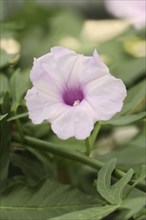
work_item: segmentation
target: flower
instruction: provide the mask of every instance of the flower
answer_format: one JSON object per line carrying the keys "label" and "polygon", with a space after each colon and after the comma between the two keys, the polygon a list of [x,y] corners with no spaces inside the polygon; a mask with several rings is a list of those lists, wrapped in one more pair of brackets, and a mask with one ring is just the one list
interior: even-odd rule
{"label": "flower", "polygon": [[146,1],[144,0],[129,0],[125,1],[121,0],[105,0],[105,6],[106,6],[108,11],[112,14],[117,17],[119,17],[127,19],[137,28],[141,28],[145,26],[146,8]]}
{"label": "flower", "polygon": [[77,139],[84,139],[90,136],[90,134],[94,127],[95,122],[103,120],[109,120],[114,115],[122,109],[123,101],[126,96],[126,90],[125,86],[121,80],[114,77],[109,73],[109,69],[107,67],[100,59],[95,49],[92,57],[88,57],[78,54],[68,49],[60,47],[53,47],[49,53],[39,58],[34,60],[34,64],[30,76],[33,86],[30,90],[28,90],[25,98],[27,107],[29,112],[29,117],[34,124],[39,124],[46,120],[48,120],[51,124],[52,130],[56,133],[59,138],[64,139],[74,137]]}

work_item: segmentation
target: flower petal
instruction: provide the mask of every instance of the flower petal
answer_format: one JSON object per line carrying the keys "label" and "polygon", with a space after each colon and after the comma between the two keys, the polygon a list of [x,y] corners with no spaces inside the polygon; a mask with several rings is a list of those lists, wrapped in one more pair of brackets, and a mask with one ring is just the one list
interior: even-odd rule
{"label": "flower petal", "polygon": [[98,55],[96,50],[94,50],[93,55],[93,57],[86,57],[82,58],[84,59],[82,63],[82,68],[80,68],[80,70],[79,81],[83,84],[85,84],[91,81],[101,77],[105,75],[107,75],[109,74],[109,70],[105,64],[101,61]]}
{"label": "flower petal", "polygon": [[45,94],[36,88],[34,86],[32,89],[28,90],[26,95],[25,97],[26,103],[29,113],[29,117],[32,121],[35,124],[39,124],[46,120],[50,121],[50,122],[61,115],[65,111],[68,106],[65,106],[63,103],[59,102],[57,98],[50,96],[49,96]]}
{"label": "flower petal", "polygon": [[94,110],[93,112],[91,107],[90,109],[90,105],[85,101],[83,101],[80,105],[76,106],[75,107],[75,138],[81,140],[83,140],[90,136],[91,132],[92,131],[94,127],[95,117]]}
{"label": "flower petal", "polygon": [[58,137],[65,140],[71,137],[73,137],[75,132],[74,127],[75,115],[74,108],[70,107],[70,109],[67,109],[61,116],[57,118],[52,122],[51,127],[54,132]]}
{"label": "flower petal", "polygon": [[59,58],[63,57],[65,55],[78,55],[73,51],[68,49],[60,46],[54,46],[56,47],[52,47],[51,50],[52,55],[54,56],[56,60]]}
{"label": "flower petal", "polygon": [[126,96],[126,90],[125,86],[122,81],[122,80],[116,78],[110,75],[102,77],[101,78],[94,81],[89,82],[86,86],[85,91],[86,89],[86,99],[90,104],[94,110],[96,114],[97,118],[97,120],[108,120],[115,114],[120,111],[121,111],[123,105],[123,101]]}
{"label": "flower petal", "polygon": [[[48,82],[49,80],[50,84],[54,82],[55,82],[56,86],[59,88],[65,87],[75,66],[77,60],[79,56],[74,52],[68,49],[60,47],[54,47],[51,49],[51,53],[49,53],[37,59],[35,59],[33,68],[31,72],[31,78],[32,82],[34,82],[42,79],[43,82]],[[72,81],[72,80],[73,79],[69,80]]]}
{"label": "flower petal", "polygon": [[[30,78],[32,82],[33,86],[34,86],[41,91],[47,94],[50,94],[51,92],[51,95],[59,94],[60,90],[62,87],[61,83],[54,79],[50,73],[44,69],[43,65],[44,64],[39,61],[40,59],[40,58],[38,59],[34,59],[33,67],[31,71]],[[49,56],[49,55],[45,55],[44,58],[45,60],[47,56],[48,58]],[[56,71],[55,69],[54,71]]]}
{"label": "flower petal", "polygon": [[67,85],[72,87],[74,85],[78,83],[78,78],[80,65],[80,61],[81,55],[77,55],[75,52],[65,48],[61,47],[53,47],[51,50],[51,52],[61,73],[61,77],[65,80],[64,81]]}
{"label": "flower petal", "polygon": [[59,69],[61,72],[61,77],[63,78],[66,85],[66,86],[71,88],[75,86],[78,87],[80,86],[79,77],[79,75],[81,71],[84,64],[83,62],[87,59],[82,55],[78,54],[75,53],[75,52],[65,48],[61,47],[54,47],[51,49],[51,53],[53,56]]}
{"label": "flower petal", "polygon": [[90,136],[90,134],[93,129],[95,120],[95,116],[94,113],[90,107],[90,105],[85,101],[84,101],[77,106],[76,106],[68,108],[64,113],[53,121],[51,126],[54,133],[56,133],[59,138],[64,139],[64,140],[74,136],[78,139],[80,140],[85,139]]}

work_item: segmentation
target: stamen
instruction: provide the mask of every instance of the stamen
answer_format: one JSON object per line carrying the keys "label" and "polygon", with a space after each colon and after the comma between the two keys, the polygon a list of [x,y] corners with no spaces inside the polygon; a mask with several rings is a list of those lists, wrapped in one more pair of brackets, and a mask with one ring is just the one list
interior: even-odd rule
{"label": "stamen", "polygon": [[63,91],[62,97],[65,104],[72,106],[76,106],[77,105],[84,99],[84,95],[82,89],[77,87],[77,89],[75,86],[74,88],[70,88]]}
{"label": "stamen", "polygon": [[80,104],[80,100],[76,100],[75,102],[74,100],[73,106],[75,106],[79,104]]}

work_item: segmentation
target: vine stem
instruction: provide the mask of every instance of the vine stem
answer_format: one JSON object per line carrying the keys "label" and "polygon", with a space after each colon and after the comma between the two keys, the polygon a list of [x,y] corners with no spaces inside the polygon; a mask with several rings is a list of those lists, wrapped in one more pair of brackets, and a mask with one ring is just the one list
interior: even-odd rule
{"label": "vine stem", "polygon": [[[98,170],[101,169],[104,164],[104,163],[95,159],[91,158],[87,156],[82,153],[76,151],[68,150],[68,151],[64,149],[59,145],[51,143],[52,142],[45,141],[35,138],[28,136],[24,136],[24,142],[26,149],[29,148],[33,148],[38,150],[43,151],[49,152],[54,154],[60,156],[82,163]],[[126,173],[118,169],[115,169],[112,175],[114,178],[118,179],[122,178],[125,174]],[[17,133],[13,133],[12,136],[13,141],[16,142],[22,143],[22,140],[19,134]],[[146,188],[144,184],[139,183],[134,187],[140,189],[141,191],[146,192]],[[129,185],[133,185],[133,182],[132,179],[129,183]]]}
{"label": "vine stem", "polygon": [[103,122],[97,122],[93,131],[90,136],[91,137],[88,137],[85,141],[86,151],[86,155],[89,156],[90,156],[90,152],[91,152],[97,137],[101,127],[102,123]]}
{"label": "vine stem", "polygon": [[85,154],[88,156],[90,155],[91,148],[89,138],[88,138],[85,140],[86,152]]}

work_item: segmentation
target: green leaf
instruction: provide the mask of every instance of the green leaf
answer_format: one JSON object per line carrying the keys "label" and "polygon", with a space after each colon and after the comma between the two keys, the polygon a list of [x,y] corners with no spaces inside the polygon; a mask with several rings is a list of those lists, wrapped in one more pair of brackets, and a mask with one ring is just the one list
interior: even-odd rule
{"label": "green leaf", "polygon": [[129,169],[129,171],[116,183],[111,186],[111,193],[116,199],[119,204],[122,202],[123,193],[125,188],[127,184],[131,179],[134,173],[133,169]]}
{"label": "green leaf", "polygon": [[0,104],[4,103],[3,102],[4,94],[7,92],[9,92],[9,86],[8,79],[5,75],[0,73]]}
{"label": "green leaf", "polygon": [[92,208],[88,208],[84,210],[72,212],[58,217],[52,218],[49,219],[51,220],[93,220],[97,219],[95,220],[100,220],[104,218],[105,217],[110,214],[118,208],[118,206],[116,205],[108,205],[99,207]]}
{"label": "green leaf", "polygon": [[10,86],[11,94],[13,99],[13,103],[12,110],[14,110],[15,111],[19,105],[20,103],[21,105],[22,101],[24,95],[29,88],[30,86],[30,82],[29,77],[30,71],[28,70],[21,72],[19,71],[21,70],[16,70],[10,79]]}
{"label": "green leaf", "polygon": [[0,93],[4,93],[10,90],[9,89],[8,79],[4,74],[0,74]]}
{"label": "green leaf", "polygon": [[98,173],[97,188],[98,191],[102,197],[110,203],[113,204],[121,204],[122,200],[123,192],[128,182],[129,182],[133,175],[133,169],[130,169],[119,181],[112,185],[111,184],[111,176],[113,171],[114,171],[116,164],[116,159],[112,159],[104,165]]}
{"label": "green leaf", "polygon": [[10,158],[12,164],[16,167],[20,168],[25,176],[26,176],[27,181],[29,185],[34,186],[41,180],[42,176],[45,176],[45,174],[44,174],[42,169],[41,164],[37,163],[38,162],[34,160],[34,157],[33,159],[28,157],[28,154],[27,156],[23,155],[19,155],[15,153],[11,153]]}
{"label": "green leaf", "polygon": [[1,113],[4,114],[11,112],[10,111],[10,106],[11,102],[9,92],[6,92],[4,95],[3,99],[3,103],[1,105]]}
{"label": "green leaf", "polygon": [[110,161],[110,164],[108,163],[104,165],[98,173],[97,188],[97,190],[103,198],[109,202],[109,203],[113,204],[117,203],[116,202],[115,198],[111,195],[110,190],[111,175],[116,165],[116,160],[114,159]]}
{"label": "green leaf", "polygon": [[27,146],[27,150],[26,151],[26,146],[22,145],[22,146],[13,144],[13,151],[10,155],[10,160],[13,165],[21,169],[22,173],[25,175],[27,182],[29,185],[34,186],[43,179],[47,177],[56,178],[57,169],[56,165],[52,160],[51,162],[50,156],[51,155],[46,152],[42,152],[38,150],[31,148]]}
{"label": "green leaf", "polygon": [[83,209],[97,207],[98,205],[98,199],[95,197],[87,195],[78,190],[66,185],[62,185],[55,182],[48,180],[46,180],[37,186],[32,188],[22,184],[13,185],[7,192],[0,197],[1,202],[0,207],[1,219],[13,219],[18,220],[23,219],[28,220],[32,219],[33,220],[46,220],[47,218],[56,217],[72,211],[83,210]]}
{"label": "green leaf", "polygon": [[1,107],[1,111],[3,116],[3,120],[0,121],[0,193],[4,191],[7,185],[8,172],[9,168],[9,150],[11,138],[10,125],[6,120],[6,116],[7,116],[10,110],[10,100],[8,92],[4,94],[4,100]]}
{"label": "green leaf", "polygon": [[144,163],[141,167],[140,172],[135,181],[134,180],[134,185],[133,183],[132,188],[133,188],[138,184],[146,179],[146,166]]}
{"label": "green leaf", "polygon": [[139,120],[144,118],[146,116],[146,112],[141,112],[141,113],[130,115],[118,116],[106,122],[103,122],[103,124],[117,125],[119,126],[123,125],[127,125],[135,122]]}
{"label": "green leaf", "polygon": [[43,168],[42,169],[44,170],[45,176],[54,177],[55,177],[55,176],[57,172],[57,166],[55,162],[51,161],[51,158],[49,153],[45,152],[39,151],[35,149],[29,147],[27,148],[30,153],[40,162]]}
{"label": "green leaf", "polygon": [[143,101],[141,100],[144,100],[146,96],[146,89],[145,91],[146,84],[146,80],[144,80],[142,81],[133,87],[129,90],[128,89],[128,93],[126,99],[125,99],[123,108],[120,114],[124,114],[130,111],[130,112],[134,110],[136,106],[139,106],[137,105]]}
{"label": "green leaf", "polygon": [[145,220],[146,216],[146,209],[144,206],[144,208],[139,211],[139,212],[134,215],[134,219],[139,220]]}
{"label": "green leaf", "polygon": [[122,203],[120,208],[121,210],[121,211],[118,216],[118,219],[121,219],[128,220],[140,211],[145,205],[145,196],[141,197],[136,197],[128,199],[127,199]]}
{"label": "green leaf", "polygon": [[2,115],[0,115],[0,121],[4,119],[8,114],[7,112],[6,114]]}
{"label": "green leaf", "polygon": [[13,57],[14,59],[15,55],[13,54],[7,54],[4,50],[0,49],[1,58],[0,59],[0,68],[2,68],[10,64],[10,63]]}
{"label": "green leaf", "polygon": [[7,121],[12,121],[18,119],[23,118],[28,116],[28,113],[26,112],[24,113],[18,114],[9,118]]}

